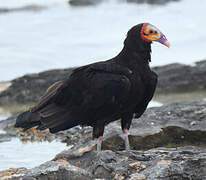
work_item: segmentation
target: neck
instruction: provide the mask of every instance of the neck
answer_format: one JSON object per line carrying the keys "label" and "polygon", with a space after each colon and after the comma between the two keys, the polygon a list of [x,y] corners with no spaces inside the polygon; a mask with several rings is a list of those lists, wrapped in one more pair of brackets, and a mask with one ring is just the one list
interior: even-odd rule
{"label": "neck", "polygon": [[127,66],[131,68],[133,68],[136,66],[140,66],[144,65],[148,66],[150,61],[151,61],[151,43],[144,43],[144,42],[139,45],[137,43],[136,45],[128,43],[126,38],[123,49],[122,50],[116,57],[117,62],[125,66]]}

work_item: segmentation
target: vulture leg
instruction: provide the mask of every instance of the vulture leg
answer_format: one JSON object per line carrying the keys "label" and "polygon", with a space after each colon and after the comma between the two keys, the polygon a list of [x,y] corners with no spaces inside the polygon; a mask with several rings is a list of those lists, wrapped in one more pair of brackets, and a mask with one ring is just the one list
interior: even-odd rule
{"label": "vulture leg", "polygon": [[97,142],[97,152],[101,152],[101,148],[103,140],[103,136],[99,136],[101,137],[98,137]]}
{"label": "vulture leg", "polygon": [[101,152],[103,138],[104,128],[104,121],[100,121],[96,122],[96,123],[93,128],[93,139],[96,138],[97,138],[97,151],[98,153]]}
{"label": "vulture leg", "polygon": [[121,124],[122,130],[124,134],[125,148],[126,150],[130,150],[129,137],[128,139],[129,131],[129,130],[133,116],[133,113],[129,113],[122,115],[121,122]]}
{"label": "vulture leg", "polygon": [[129,130],[128,129],[124,129],[123,131],[124,135],[125,146],[125,150],[128,150],[126,151],[130,150],[129,137],[128,139]]}

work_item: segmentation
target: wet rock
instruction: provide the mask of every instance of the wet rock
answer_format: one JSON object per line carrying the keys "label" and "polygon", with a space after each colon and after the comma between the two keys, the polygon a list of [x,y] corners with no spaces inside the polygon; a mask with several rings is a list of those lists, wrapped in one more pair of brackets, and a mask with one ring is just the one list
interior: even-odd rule
{"label": "wet rock", "polygon": [[158,75],[158,81],[157,92],[160,93],[164,92],[169,93],[180,92],[184,92],[196,90],[206,89],[206,60],[203,61],[197,62],[196,62],[194,66],[192,66],[176,63],[163,66],[155,67],[153,69]]}
{"label": "wet rock", "polygon": [[[51,84],[57,81],[62,80],[68,77],[71,73],[74,68],[70,68],[68,69],[64,69],[52,70],[39,73],[25,75],[25,76],[15,79],[11,81],[11,85],[4,91],[0,92],[0,105],[6,106],[5,105],[18,103],[22,104],[27,103],[38,101],[40,97]],[[156,94],[170,93],[179,92],[177,93],[183,92],[187,92],[201,90],[206,90],[206,60],[202,61],[196,63],[195,66],[191,66],[182,64],[173,64],[162,66],[152,68],[159,76],[158,85],[156,90]]]}
{"label": "wet rock", "polygon": [[92,5],[96,5],[104,1],[105,0],[69,0],[69,4],[73,6],[85,6]]}
{"label": "wet rock", "polygon": [[[103,145],[103,151],[97,154],[96,149],[96,142],[92,140],[92,128],[82,128],[78,126],[66,131],[58,133],[55,138],[60,138],[66,142],[74,143],[70,150],[61,152],[51,161],[45,163],[35,168],[29,169],[18,169],[9,174],[5,175],[6,171],[0,172],[0,179],[37,179],[41,180],[48,179],[98,179],[113,179],[117,180],[122,179],[130,180],[139,179],[146,180],[163,179],[167,180],[176,179],[191,179],[198,180],[206,178],[206,101],[195,101],[193,102],[183,102],[169,103],[160,107],[149,108],[141,118],[137,119],[133,119],[132,126],[130,130],[129,139],[132,151],[124,151],[124,142],[121,136],[122,134],[119,121],[109,124],[105,130]],[[9,118],[8,123],[0,121],[0,127],[11,130],[16,118]],[[48,130],[46,135],[50,136]]]}
{"label": "wet rock", "polygon": [[60,179],[65,180],[69,179],[74,180],[89,180],[92,178],[91,177],[90,173],[84,170],[72,165],[68,162],[64,160],[59,160],[61,161],[50,161],[43,164],[38,167],[32,169],[26,170],[28,169],[20,169],[19,168],[18,173],[5,176],[3,176],[1,177],[1,173],[0,171],[0,176],[1,178],[16,180],[19,179],[28,180],[26,179],[33,180],[37,179],[40,180],[46,180],[44,179],[56,180]]}
{"label": "wet rock", "polygon": [[[185,145],[194,145],[206,147],[206,101],[195,101],[191,102],[181,102],[169,103],[164,105],[160,107],[148,108],[141,118],[137,119],[133,119],[131,128],[130,129],[130,134],[129,138],[132,150],[133,149],[139,150],[142,149],[144,150],[162,146],[173,147]],[[103,148],[107,149],[116,150],[120,150],[124,149],[124,141],[120,138],[121,134],[120,123],[119,126],[117,121],[107,127],[105,131],[105,136],[110,135],[105,140],[103,144]],[[190,125],[194,120],[197,124]]]}
{"label": "wet rock", "polygon": [[7,170],[0,171],[0,179],[2,180],[6,180],[11,179],[11,178],[14,174],[16,178],[17,177],[19,176],[15,174],[18,174],[23,171],[27,169],[25,168],[11,168]]}
{"label": "wet rock", "polygon": [[145,3],[150,4],[163,5],[169,2],[176,2],[181,0],[125,0],[126,2],[137,3]]}
{"label": "wet rock", "polygon": [[[113,179],[117,180],[121,179],[130,180],[146,180],[162,179],[166,180],[177,179],[189,179],[198,180],[206,178],[206,149],[189,146],[176,148],[158,148],[143,152],[139,151],[119,151],[115,152],[107,150],[98,154],[93,150],[86,152],[79,157],[72,158],[69,154],[72,151],[68,151],[67,154],[61,153],[53,160],[43,164],[38,167],[28,170],[19,170],[19,172],[8,176],[8,179],[39,179],[37,180],[52,179],[72,180],[81,179]],[[0,177],[4,179],[4,176],[1,177],[1,171],[0,173]]]}
{"label": "wet rock", "polygon": [[48,7],[33,4],[32,5],[28,5],[21,7],[10,8],[4,7],[6,8],[1,7],[0,10],[0,14],[3,13],[19,12],[24,11],[30,11],[34,12],[43,10],[47,8]]}

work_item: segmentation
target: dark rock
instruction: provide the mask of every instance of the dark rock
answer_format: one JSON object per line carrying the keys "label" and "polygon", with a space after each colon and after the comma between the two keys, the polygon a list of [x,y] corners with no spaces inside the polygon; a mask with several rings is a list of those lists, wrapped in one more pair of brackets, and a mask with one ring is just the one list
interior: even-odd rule
{"label": "dark rock", "polygon": [[[100,179],[112,179],[117,180],[121,179],[132,180],[137,179],[146,180],[162,179],[167,180],[176,179],[180,180],[187,179],[200,180],[206,178],[206,149],[189,146],[176,148],[158,148],[143,152],[137,151],[120,151],[114,152],[107,150],[108,151],[103,151],[99,154],[92,150],[87,151],[80,156],[75,158],[70,158],[69,153],[60,153],[55,159],[35,168],[28,170],[22,169],[6,178],[10,179],[36,179],[40,180],[49,179],[53,180],[60,179],[64,180],[91,179],[99,178]],[[0,177],[3,178],[6,176],[2,176],[0,171]]]}
{"label": "dark rock", "polygon": [[73,6],[85,6],[92,5],[96,5],[104,1],[102,0],[69,0],[69,4]]}
{"label": "dark rock", "polygon": [[11,86],[6,90],[0,93],[0,104],[3,105],[17,102],[21,104],[26,103],[37,101],[50,85],[57,81],[66,79],[71,73],[73,69],[74,68],[68,68],[70,69],[52,70],[43,72],[35,74],[29,74],[11,81]]}
{"label": "dark rock", "polygon": [[126,0],[126,2],[137,3],[143,3],[152,4],[159,5],[163,5],[169,2],[176,2],[181,0]]}
{"label": "dark rock", "polygon": [[[120,128],[120,124],[118,121],[108,125],[105,130],[103,145],[103,151],[97,155],[95,150],[96,142],[92,140],[92,128],[87,128],[75,127],[69,130],[58,133],[55,138],[60,138],[66,142],[67,140],[74,145],[70,150],[57,154],[53,160],[45,163],[35,168],[29,169],[17,169],[0,172],[0,179],[36,179],[40,180],[49,179],[53,180],[60,179],[64,180],[91,179],[99,178],[100,179],[123,179],[130,180],[139,179],[146,180],[162,179],[166,180],[177,179],[188,179],[199,180],[206,179],[206,101],[196,101],[192,102],[183,102],[169,103],[160,107],[149,108],[141,118],[133,120],[129,138],[132,151],[119,151],[124,149],[124,144],[121,137],[122,133]],[[0,122],[0,127],[4,127],[5,132],[8,129],[12,130],[15,118],[10,118],[7,125],[6,121]],[[49,136],[50,132],[44,132]],[[137,151],[139,150],[147,150],[145,151]]]}
{"label": "dark rock", "polygon": [[181,64],[176,63],[163,66],[155,67],[153,69],[158,75],[158,82],[157,91],[158,93],[163,92],[169,93],[180,92],[184,92],[196,90],[206,89],[206,60],[195,63],[195,66],[192,66]]}
{"label": "dark rock", "polygon": [[[15,174],[8,175],[5,177],[6,176],[2,176],[2,178],[6,177],[4,178],[15,180],[21,179],[22,180],[37,180],[35,179],[42,180],[48,179],[53,180],[60,180],[58,179],[65,180],[70,180],[68,179],[75,180],[90,180],[91,178],[91,174],[83,169],[77,167],[72,165],[68,162],[64,160],[60,160],[62,161],[50,161],[43,164],[38,167],[29,170],[25,169],[22,169],[22,168]],[[1,177],[1,171],[0,173],[0,179]],[[5,170],[4,173],[6,172]]]}
{"label": "dark rock", "polygon": [[[0,105],[5,105],[13,103],[19,103],[21,104],[38,101],[40,97],[51,84],[59,80],[63,80],[69,76],[74,68],[70,68],[68,69],[51,70],[39,73],[26,75],[22,77],[12,80],[9,88],[1,92],[0,93]],[[180,92],[188,92],[200,90],[206,90],[206,60],[202,61],[196,63],[195,66],[192,66],[180,64],[173,64],[162,66],[152,68],[158,74],[159,78],[156,93],[157,94]]]}
{"label": "dark rock", "polygon": [[[206,101],[196,101],[192,102],[183,102],[169,103],[160,107],[148,108],[141,118],[137,119],[133,119],[129,137],[131,148],[138,150],[143,149],[143,150],[161,146],[172,147],[180,146],[185,145],[194,145],[206,147]],[[116,150],[120,150],[124,149],[124,141],[120,138],[121,134],[120,124],[116,122],[107,126],[105,132],[105,136],[106,138],[103,144],[104,149]],[[194,120],[197,124],[190,125]]]}
{"label": "dark rock", "polygon": [[25,168],[10,168],[10,169],[2,171],[0,171],[0,178],[1,180],[5,180],[9,179],[12,175],[17,174],[27,169]]}
{"label": "dark rock", "polygon": [[0,143],[4,142],[11,141],[11,136],[7,134],[1,134],[0,132]]}
{"label": "dark rock", "polygon": [[47,8],[48,7],[32,4],[34,5],[28,5],[21,7],[10,8],[4,7],[6,8],[1,7],[0,10],[0,14],[3,13],[18,12],[25,11],[29,11],[34,12],[43,10]]}
{"label": "dark rock", "polygon": [[5,130],[1,133],[0,134],[0,143],[3,142],[10,141],[12,137],[16,137],[17,135],[17,129],[14,128],[14,126],[16,117],[14,114],[14,116],[5,120],[0,121],[0,130]]}

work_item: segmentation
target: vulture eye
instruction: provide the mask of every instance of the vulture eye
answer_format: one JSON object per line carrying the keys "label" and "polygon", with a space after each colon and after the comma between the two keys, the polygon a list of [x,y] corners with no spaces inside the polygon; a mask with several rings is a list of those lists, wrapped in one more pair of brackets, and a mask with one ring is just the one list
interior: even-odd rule
{"label": "vulture eye", "polygon": [[149,33],[152,34],[153,32],[153,30],[150,30]]}

